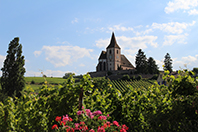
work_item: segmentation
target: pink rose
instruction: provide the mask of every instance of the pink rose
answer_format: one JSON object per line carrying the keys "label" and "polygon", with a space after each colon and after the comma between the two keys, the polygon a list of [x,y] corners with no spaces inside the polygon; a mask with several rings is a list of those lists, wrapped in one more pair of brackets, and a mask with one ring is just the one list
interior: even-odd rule
{"label": "pink rose", "polygon": [[90,130],[88,131],[90,132],[96,132],[92,129]]}
{"label": "pink rose", "polygon": [[78,111],[77,114],[77,115],[81,115],[83,112],[82,111]]}
{"label": "pink rose", "polygon": [[119,126],[119,123],[117,121],[113,121],[113,125]]}
{"label": "pink rose", "polygon": [[97,116],[97,115],[101,115],[102,113],[102,112],[98,110],[98,111],[93,112],[93,114]]}

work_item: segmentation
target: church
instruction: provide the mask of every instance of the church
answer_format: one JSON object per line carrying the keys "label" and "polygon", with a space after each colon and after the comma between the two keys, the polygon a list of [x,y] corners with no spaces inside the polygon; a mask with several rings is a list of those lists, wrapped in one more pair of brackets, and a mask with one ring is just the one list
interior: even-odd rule
{"label": "church", "polygon": [[126,70],[135,69],[135,68],[126,57],[122,54],[121,53],[121,49],[117,43],[114,33],[113,31],[112,36],[110,42],[111,43],[107,46],[106,51],[102,51],[99,57],[97,67],[96,65],[96,70],[97,72],[102,71],[112,71],[122,69],[122,70]]}

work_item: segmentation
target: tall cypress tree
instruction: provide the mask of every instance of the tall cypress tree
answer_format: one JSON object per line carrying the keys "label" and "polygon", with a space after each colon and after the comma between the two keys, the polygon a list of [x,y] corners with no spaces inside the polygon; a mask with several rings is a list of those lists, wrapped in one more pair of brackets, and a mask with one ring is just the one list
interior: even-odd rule
{"label": "tall cypress tree", "polygon": [[19,44],[19,38],[17,37],[10,42],[9,47],[8,49],[6,58],[4,62],[3,68],[1,69],[2,71],[1,83],[2,89],[2,93],[6,94],[8,96],[14,97],[12,96],[20,97],[21,95],[20,91],[22,91],[25,86],[25,81],[24,76],[25,70],[24,65],[25,63],[24,56],[22,56],[22,46],[23,45]]}
{"label": "tall cypress tree", "polygon": [[136,65],[136,69],[138,73],[146,73],[144,74],[148,73],[147,64],[147,60],[146,56],[142,50],[140,48],[138,52],[138,54],[137,52],[135,63]]}
{"label": "tall cypress tree", "polygon": [[151,74],[158,74],[159,72],[159,70],[157,69],[159,69],[155,61],[152,57],[149,57],[147,64],[148,62],[148,72]]}
{"label": "tall cypress tree", "polygon": [[172,71],[172,60],[168,52],[165,56],[164,63],[164,70],[169,70],[170,74]]}

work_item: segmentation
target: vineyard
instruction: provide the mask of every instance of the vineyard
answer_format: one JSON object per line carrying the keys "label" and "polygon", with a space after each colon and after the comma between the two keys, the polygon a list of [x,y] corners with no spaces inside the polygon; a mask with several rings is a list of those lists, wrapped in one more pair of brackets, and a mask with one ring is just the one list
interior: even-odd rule
{"label": "vineyard", "polygon": [[155,81],[147,80],[137,80],[139,81],[135,80],[134,81],[132,80],[128,81],[124,80],[112,80],[111,83],[113,87],[118,89],[121,93],[123,93],[128,89],[134,89],[136,90],[143,87],[146,88],[150,87],[154,82]]}
{"label": "vineyard", "polygon": [[[166,79],[169,86],[159,85],[155,81],[157,80],[148,80],[144,79],[138,80],[111,80],[103,78],[91,78],[89,74],[83,75],[83,77],[77,84],[72,75],[63,83],[59,85],[53,85],[45,84],[40,87],[37,94],[34,93],[34,90],[29,87],[22,91],[22,97],[14,99],[10,97],[0,103],[0,132],[9,131],[16,131],[25,132],[30,130],[35,131],[50,132],[52,127],[56,123],[55,120],[57,116],[68,115],[73,119],[73,123],[79,122],[77,113],[81,104],[85,108],[94,111],[100,110],[102,114],[109,117],[108,121],[112,122],[116,121],[129,127],[129,132],[134,131],[147,131],[149,132],[160,131],[164,132],[169,131],[198,131],[198,88],[198,80],[191,77],[188,71],[178,71],[179,76],[176,78],[165,71],[164,74],[164,79]],[[82,120],[90,125],[89,130],[94,122],[87,122],[88,117]],[[81,100],[79,95],[83,95]],[[95,121],[100,121],[97,117]],[[34,79],[35,83],[39,80]],[[60,127],[61,127],[61,124],[56,124]],[[111,128],[116,127],[112,125]],[[98,127],[96,126],[95,132]]]}

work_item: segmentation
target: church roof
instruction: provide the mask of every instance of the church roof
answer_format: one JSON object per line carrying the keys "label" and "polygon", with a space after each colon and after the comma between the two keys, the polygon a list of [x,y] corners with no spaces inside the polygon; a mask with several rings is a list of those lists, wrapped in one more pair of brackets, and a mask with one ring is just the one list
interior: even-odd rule
{"label": "church roof", "polygon": [[110,48],[119,48],[120,50],[120,48],[117,43],[115,37],[114,33],[113,31],[110,43],[107,48],[107,49]]}
{"label": "church roof", "polygon": [[130,62],[124,55],[121,55],[121,66],[126,67],[136,68],[130,63]]}
{"label": "church roof", "polygon": [[104,51],[102,51],[100,55],[99,59],[106,59],[106,52]]}

